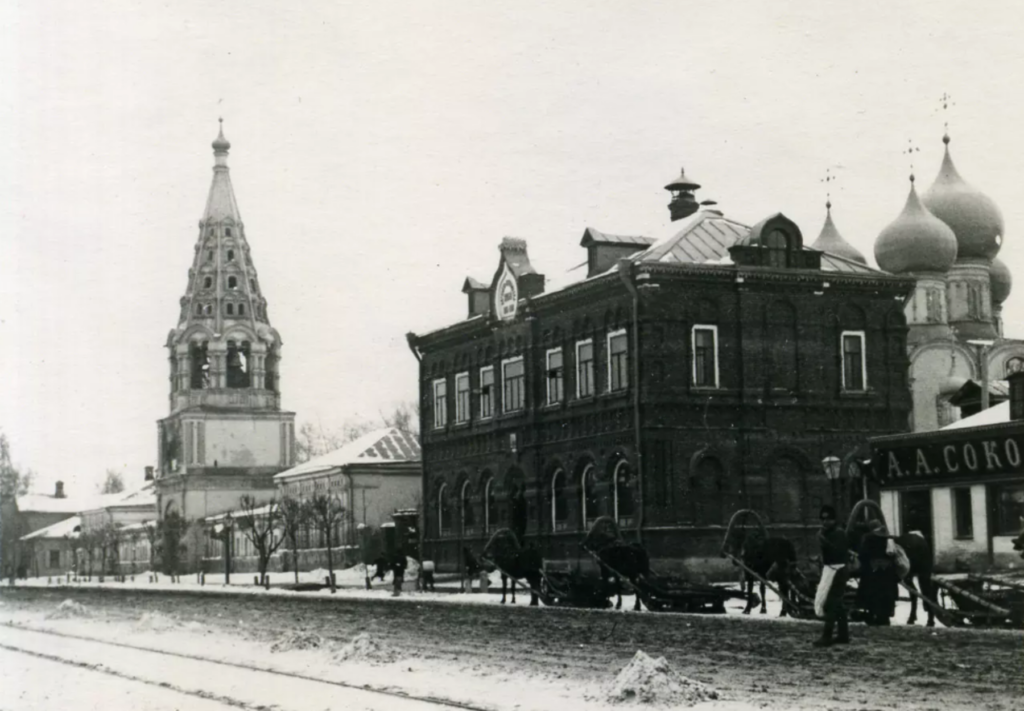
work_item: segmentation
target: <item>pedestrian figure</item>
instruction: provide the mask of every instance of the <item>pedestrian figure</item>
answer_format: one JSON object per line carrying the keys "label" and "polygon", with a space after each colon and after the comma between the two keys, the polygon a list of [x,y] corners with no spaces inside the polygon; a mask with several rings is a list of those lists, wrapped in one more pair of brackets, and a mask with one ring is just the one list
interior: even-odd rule
{"label": "pedestrian figure", "polygon": [[872,520],[868,525],[867,534],[863,537],[858,553],[860,565],[860,581],[858,585],[857,598],[858,606],[867,613],[867,625],[888,626],[894,614],[899,591],[898,586],[900,577],[894,557],[895,551],[884,524],[877,520]]}
{"label": "pedestrian figure", "polygon": [[821,637],[814,642],[814,646],[827,647],[836,644],[849,644],[848,620],[843,598],[849,574],[848,567],[849,548],[845,532],[838,527],[836,511],[831,505],[824,505],[820,511],[821,529],[818,536],[822,554],[822,574],[815,599],[815,614],[824,618],[824,627]]}
{"label": "pedestrian figure", "polygon": [[395,554],[391,567],[393,575],[393,591],[392,596],[396,597],[401,594],[406,566],[406,559],[404,553],[400,551]]}
{"label": "pedestrian figure", "polygon": [[424,591],[436,592],[434,581],[434,570],[435,568],[433,560],[423,560],[421,567],[421,571]]}

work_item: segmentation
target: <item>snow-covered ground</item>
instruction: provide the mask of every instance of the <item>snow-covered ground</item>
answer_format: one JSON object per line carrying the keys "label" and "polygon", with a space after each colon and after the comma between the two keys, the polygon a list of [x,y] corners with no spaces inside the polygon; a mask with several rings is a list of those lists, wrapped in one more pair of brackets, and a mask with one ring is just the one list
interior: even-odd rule
{"label": "snow-covered ground", "polygon": [[[720,698],[717,692],[685,677],[662,661],[640,654],[617,674],[610,672],[606,684],[595,684],[554,674],[546,678],[526,675],[513,666],[504,671],[472,669],[472,659],[460,664],[409,657],[364,633],[341,645],[313,635],[295,636],[283,635],[259,645],[243,644],[204,625],[155,613],[145,613],[133,620],[119,619],[69,600],[48,611],[25,612],[0,605],[0,646],[55,656],[75,666],[101,664],[105,670],[140,683],[155,685],[167,688],[167,698],[147,698],[138,705],[123,698],[102,706],[106,709],[141,709],[188,708],[202,711],[220,707],[186,703],[177,707],[171,697],[184,692],[251,708],[274,708],[283,711],[318,711],[327,708],[410,711],[426,707],[391,696],[369,694],[354,698],[350,690],[322,683],[326,681],[441,700],[496,711],[571,711],[618,709],[624,704],[658,708],[683,706],[701,711],[751,711],[765,707],[737,699]],[[75,708],[74,704],[61,705],[66,694],[46,691],[42,671],[29,664],[28,677],[9,678],[0,691],[0,708]],[[143,647],[201,659],[168,656],[90,640]],[[88,638],[55,637],[40,633],[48,631]],[[214,664],[210,659],[251,668],[245,669]],[[76,681],[88,693],[89,678]],[[268,674],[268,670],[301,677]]]}

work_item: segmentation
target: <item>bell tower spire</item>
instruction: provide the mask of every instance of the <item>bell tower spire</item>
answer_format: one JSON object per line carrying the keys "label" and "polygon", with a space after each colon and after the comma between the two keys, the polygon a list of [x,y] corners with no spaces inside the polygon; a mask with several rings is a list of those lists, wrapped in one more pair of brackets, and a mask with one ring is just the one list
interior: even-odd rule
{"label": "bell tower spire", "polygon": [[[274,488],[269,478],[293,463],[294,413],[281,411],[279,369],[281,338],[271,324],[231,181],[227,161],[231,143],[225,138],[222,119],[218,134],[212,145],[214,156],[213,174],[202,218],[176,326],[169,332],[166,344],[169,360],[169,416],[160,421],[160,474],[169,480],[202,479],[204,491]],[[182,483],[181,514],[188,507],[187,486]],[[237,506],[237,496],[224,499],[223,506]],[[165,480],[159,491],[170,494],[173,489]],[[213,514],[205,498],[203,515]],[[194,502],[189,515],[197,515]]]}

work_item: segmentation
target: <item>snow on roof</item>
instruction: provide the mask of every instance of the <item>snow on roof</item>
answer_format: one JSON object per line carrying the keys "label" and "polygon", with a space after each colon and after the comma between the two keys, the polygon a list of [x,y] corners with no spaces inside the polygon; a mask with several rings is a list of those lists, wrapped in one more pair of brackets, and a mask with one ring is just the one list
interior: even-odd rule
{"label": "snow on roof", "polygon": [[391,427],[373,431],[333,451],[275,475],[275,480],[287,479],[306,474],[320,472],[355,464],[365,464],[419,462],[421,458],[420,444],[417,435]]}
{"label": "snow on roof", "polygon": [[129,506],[136,507],[156,505],[156,496],[153,482],[148,482],[142,487],[135,490],[110,494],[102,494],[92,498],[87,506],[81,507],[76,511],[80,513],[100,510],[115,506]]}
{"label": "snow on roof", "polygon": [[27,540],[51,538],[62,538],[73,533],[75,528],[81,526],[81,518],[78,516],[73,516],[59,522],[33,532],[22,537],[21,540]]}
{"label": "snow on roof", "polygon": [[18,511],[24,513],[65,513],[71,515],[96,507],[102,495],[96,495],[80,497],[66,497],[58,498],[51,495],[35,494],[28,494],[17,498]]}
{"label": "snow on roof", "polygon": [[985,426],[1006,423],[1010,421],[1010,405],[1009,401],[1005,401],[968,417],[964,418],[942,428],[942,431]]}

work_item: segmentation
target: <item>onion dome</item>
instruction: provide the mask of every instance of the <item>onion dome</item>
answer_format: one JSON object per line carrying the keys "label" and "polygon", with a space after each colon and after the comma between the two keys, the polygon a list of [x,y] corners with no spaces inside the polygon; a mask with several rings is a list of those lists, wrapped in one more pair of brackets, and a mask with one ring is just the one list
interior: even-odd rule
{"label": "onion dome", "polygon": [[219,119],[220,125],[219,135],[211,144],[216,154],[217,153],[226,153],[230,149],[231,143],[224,137],[223,130],[223,119]]}
{"label": "onion dome", "polygon": [[1004,230],[1004,222],[1000,209],[991,199],[964,181],[957,171],[952,161],[948,146],[950,139],[947,134],[942,139],[946,145],[945,154],[938,176],[933,184],[923,196],[923,202],[930,212],[947,224],[954,232],[958,245],[958,259],[973,258],[993,259],[1001,247]]}
{"label": "onion dome", "polygon": [[990,276],[990,281],[991,297],[994,304],[1002,304],[1008,297],[1012,288],[1012,276],[1010,271],[1006,264],[997,258],[992,261]]}
{"label": "onion dome", "polygon": [[879,234],[874,246],[875,258],[880,268],[890,273],[919,272],[946,272],[953,264],[957,256],[957,241],[954,232],[947,224],[930,213],[922,204],[916,192],[911,175],[911,187],[905,207],[899,216]]}
{"label": "onion dome", "polygon": [[842,237],[835,226],[831,216],[831,201],[826,203],[827,210],[826,221],[816,241],[811,245],[811,249],[820,251],[863,264],[867,264],[865,257]]}

